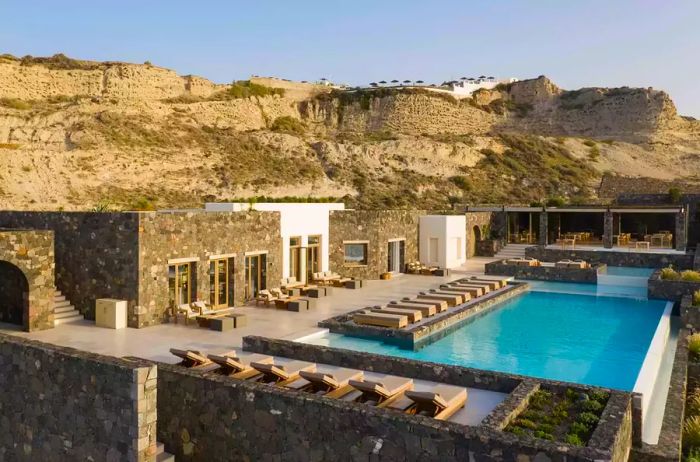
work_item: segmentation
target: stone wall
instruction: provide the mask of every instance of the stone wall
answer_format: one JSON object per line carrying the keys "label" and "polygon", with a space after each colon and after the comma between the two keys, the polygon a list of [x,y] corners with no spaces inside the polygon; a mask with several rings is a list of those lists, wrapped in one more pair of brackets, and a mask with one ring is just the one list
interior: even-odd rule
{"label": "stone wall", "polygon": [[[329,235],[329,251],[330,269],[344,276],[362,279],[378,279],[380,274],[387,271],[388,243],[389,239],[405,238],[405,263],[419,260],[418,248],[419,236],[419,217],[426,214],[426,211],[410,210],[346,210],[330,212]],[[354,265],[346,265],[344,261],[344,241],[368,241],[368,258],[367,265],[360,266]]]}
{"label": "stone wall", "polygon": [[541,261],[554,262],[565,259],[582,259],[591,264],[605,264],[609,266],[622,266],[656,268],[666,267],[670,265],[679,270],[688,269],[692,267],[694,255],[690,253],[680,254],[668,254],[620,251],[569,250],[553,249],[540,246],[533,246],[525,249],[526,256],[536,258]]}
{"label": "stone wall", "polygon": [[80,460],[109,461],[154,461],[156,436],[156,382],[157,370],[155,366],[92,354],[68,348],[59,347],[0,333],[0,407],[2,414],[0,421],[0,460],[12,461],[16,460],[73,461]]}
{"label": "stone wall", "polygon": [[55,269],[55,285],[78,310],[89,319],[94,319],[94,306],[96,298],[113,298],[127,300],[131,310],[136,305],[138,290],[138,213],[46,212],[26,212],[0,211],[0,228],[17,228],[54,231]]}
{"label": "stone wall", "polygon": [[598,273],[606,268],[606,264],[596,264],[589,268],[584,269],[578,268],[559,268],[552,266],[538,266],[534,267],[506,264],[506,260],[499,260],[501,261],[492,262],[485,264],[485,274],[496,275],[513,276],[520,279],[524,279],[548,281],[573,282],[580,283],[596,284]]}
{"label": "stone wall", "polygon": [[0,321],[21,324],[26,331],[32,331],[53,328],[53,300],[55,288],[54,275],[55,266],[54,259],[54,236],[52,231],[10,230],[0,230]]}
{"label": "stone wall", "polygon": [[[477,242],[489,238],[493,216],[493,212],[469,212],[465,213],[466,219],[467,258],[479,255],[477,252]],[[478,227],[478,232],[474,229]]]}
{"label": "stone wall", "polygon": [[693,305],[693,295],[689,294],[682,297],[680,305],[680,314],[682,323],[685,328],[691,330],[700,330],[700,306]]}
{"label": "stone wall", "polygon": [[233,291],[234,299],[230,306],[244,304],[245,279],[245,253],[267,251],[267,288],[279,287],[282,274],[282,243],[280,231],[280,217],[278,212],[243,212],[229,213],[195,212],[180,213],[153,212],[141,214],[139,233],[139,250],[140,280],[138,304],[129,314],[129,326],[142,327],[160,323],[166,320],[169,312],[168,271],[168,260],[196,258],[196,292],[191,298],[209,302],[209,264],[211,256],[224,256],[233,260]]}
{"label": "stone wall", "polygon": [[668,300],[680,303],[684,296],[691,295],[696,291],[700,290],[700,282],[694,282],[679,280],[667,280],[661,279],[660,270],[656,270],[651,276],[648,281],[648,298]]}

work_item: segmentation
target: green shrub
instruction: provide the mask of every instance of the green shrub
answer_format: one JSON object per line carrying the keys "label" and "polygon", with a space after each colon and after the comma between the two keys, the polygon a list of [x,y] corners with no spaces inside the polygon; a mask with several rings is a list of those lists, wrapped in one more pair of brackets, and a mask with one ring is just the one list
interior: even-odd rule
{"label": "green shrub", "polygon": [[538,430],[533,433],[535,437],[551,441],[554,440],[554,436],[550,433],[540,430]]}
{"label": "green shrub", "polygon": [[139,197],[130,204],[129,209],[136,211],[152,211],[156,210],[155,203],[149,198],[143,197]]}
{"label": "green shrub", "polygon": [[700,416],[693,416],[688,418],[684,421],[683,428],[683,446],[689,448],[700,447]]}
{"label": "green shrub", "polygon": [[603,404],[597,401],[591,399],[584,401],[580,402],[579,406],[581,410],[589,412],[598,412],[602,410],[603,408]]}
{"label": "green shrub", "polygon": [[661,271],[660,275],[661,279],[666,280],[677,280],[680,278],[680,274],[674,270],[670,265],[669,267],[663,268]]}
{"label": "green shrub", "polygon": [[700,448],[691,448],[688,453],[684,460],[684,462],[700,462]]}
{"label": "green shrub", "polygon": [[676,187],[671,187],[668,192],[670,201],[673,203],[679,203],[682,197],[682,193],[680,189]]}
{"label": "green shrub", "polygon": [[587,425],[580,422],[575,422],[570,425],[569,429],[570,433],[580,435],[584,435],[590,431],[591,427]]}
{"label": "green shrub", "polygon": [[471,185],[468,178],[464,176],[460,175],[457,175],[449,177],[449,181],[451,182],[460,189],[466,191],[471,190]]}
{"label": "green shrub", "polygon": [[523,428],[528,429],[534,430],[538,428],[537,424],[530,420],[521,418],[516,420],[515,424]]}
{"label": "green shrub", "polygon": [[514,434],[518,436],[522,436],[526,433],[524,429],[520,427],[516,426],[508,426],[506,430],[507,431]]}
{"label": "green shrub", "polygon": [[687,270],[682,272],[681,272],[680,276],[681,280],[685,281],[694,282],[700,282],[700,272],[691,270]]}
{"label": "green shrub", "polygon": [[694,333],[688,337],[688,348],[691,354],[696,358],[700,357],[700,333]]}
{"label": "green shrub", "polygon": [[694,306],[700,306],[700,290],[697,290],[693,295],[693,300],[692,302]]}
{"label": "green shrub", "polygon": [[19,110],[27,110],[32,108],[31,103],[15,98],[0,98],[0,106],[8,107],[9,108]]}
{"label": "green shrub", "polygon": [[287,133],[297,135],[303,135],[306,130],[306,126],[299,120],[290,116],[281,116],[274,120],[271,126],[272,131]]}
{"label": "green shrub", "polygon": [[583,141],[583,144],[589,147],[593,147],[597,145],[595,141],[593,140],[588,139]]}
{"label": "green shrub", "polygon": [[697,388],[691,392],[688,397],[686,406],[685,410],[685,414],[686,418],[694,416],[700,416],[700,388]]}
{"label": "green shrub", "polygon": [[597,145],[595,145],[590,148],[588,158],[593,161],[597,161],[599,159],[600,155],[600,150]]}
{"label": "green shrub", "polygon": [[538,426],[540,431],[551,434],[554,432],[554,425],[547,423],[543,423]]}
{"label": "green shrub", "polygon": [[268,87],[264,85],[253,83],[248,80],[243,81],[236,81],[227,89],[212,95],[211,100],[225,100],[255,97],[263,97],[277,95],[284,96],[285,92],[284,89]]}
{"label": "green shrub", "polygon": [[560,207],[564,206],[566,203],[566,199],[560,196],[553,196],[555,197],[551,197],[546,200],[546,206],[551,207]]}
{"label": "green shrub", "polygon": [[581,423],[592,428],[596,425],[599,419],[597,415],[590,412],[583,412],[579,414],[576,420]]}
{"label": "green shrub", "polygon": [[567,434],[565,438],[565,442],[572,445],[577,446],[583,446],[584,444],[580,437],[576,434]]}
{"label": "green shrub", "polygon": [[594,390],[588,393],[589,397],[589,398],[602,404],[605,404],[609,398],[609,393],[606,392],[601,390]]}

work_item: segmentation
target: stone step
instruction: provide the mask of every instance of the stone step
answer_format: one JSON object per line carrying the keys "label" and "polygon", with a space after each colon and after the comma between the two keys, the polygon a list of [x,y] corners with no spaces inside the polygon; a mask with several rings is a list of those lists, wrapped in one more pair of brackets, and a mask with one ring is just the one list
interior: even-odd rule
{"label": "stone step", "polygon": [[166,452],[162,452],[162,453],[156,455],[156,462],[175,462],[175,456],[171,454]]}
{"label": "stone step", "polygon": [[63,293],[59,290],[55,290],[54,292],[54,296],[61,296],[62,294]]}
{"label": "stone step", "polygon": [[73,309],[56,313],[55,311],[54,315],[54,319],[61,319],[70,317],[75,316],[83,316],[78,311],[73,308]]}
{"label": "stone step", "polygon": [[75,321],[84,320],[83,316],[78,313],[69,317],[55,318],[54,319],[54,325],[58,325],[67,323]]}
{"label": "stone step", "polygon": [[69,306],[72,304],[67,300],[61,300],[63,301],[54,302],[54,309],[59,308],[66,307],[64,306]]}
{"label": "stone step", "polygon": [[66,297],[62,295],[59,296],[55,295],[54,298],[54,303],[60,302],[66,300]]}
{"label": "stone step", "polygon": [[160,442],[156,442],[156,450],[155,454],[157,455],[165,452],[164,444]]}
{"label": "stone step", "polygon": [[72,305],[64,305],[66,306],[62,306],[54,308],[54,314],[64,313],[67,312],[76,311],[74,306]]}

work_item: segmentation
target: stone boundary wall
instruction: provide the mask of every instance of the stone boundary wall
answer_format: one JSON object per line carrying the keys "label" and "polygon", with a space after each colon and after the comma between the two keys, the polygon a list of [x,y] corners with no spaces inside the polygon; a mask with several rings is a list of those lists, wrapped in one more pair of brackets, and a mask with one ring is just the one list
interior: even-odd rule
{"label": "stone boundary wall", "polygon": [[[631,394],[615,390],[605,389],[611,396],[588,447],[579,448],[560,442],[552,442],[530,437],[521,437],[501,431],[507,424],[507,420],[513,417],[526,406],[530,396],[540,386],[563,393],[570,388],[580,391],[588,391],[599,388],[563,382],[536,379],[517,375],[407,359],[268,338],[249,336],[243,338],[243,349],[249,351],[388,374],[435,382],[496,391],[509,394],[507,398],[489,414],[479,426],[466,428],[475,428],[482,442],[487,428],[491,436],[486,444],[485,453],[496,458],[487,460],[516,460],[517,454],[535,447],[549,458],[566,457],[570,460],[579,460],[587,458],[576,451],[596,451],[600,460],[623,460],[631,445],[632,429]],[[514,453],[512,449],[498,451],[498,440],[517,448]],[[469,454],[479,460],[479,454]]]}
{"label": "stone boundary wall", "polygon": [[[34,331],[54,328],[54,296],[55,286],[54,233],[50,231],[20,230],[0,230],[0,261],[6,262],[20,270],[27,283],[26,289],[28,293],[24,293],[25,288],[19,280],[20,276],[11,277],[7,274],[0,274],[0,294],[4,295],[2,302],[5,306],[0,307],[0,321],[6,322],[14,317],[10,310],[21,310],[22,326],[25,331]],[[16,307],[10,300],[21,303]],[[9,269],[10,273],[16,272]]]}
{"label": "stone boundary wall", "polygon": [[607,265],[598,263],[587,269],[575,268],[559,268],[552,266],[542,266],[532,267],[507,264],[505,259],[498,261],[485,264],[485,273],[489,275],[497,275],[512,276],[521,279],[526,279],[548,281],[573,282],[580,283],[596,284],[599,272],[605,269]]}
{"label": "stone boundary wall", "polygon": [[686,329],[695,330],[700,330],[700,306],[693,306],[693,296],[689,294],[682,297],[680,305],[680,313],[682,324]]}
{"label": "stone boundary wall", "polygon": [[700,290],[700,282],[694,282],[678,280],[665,280],[660,278],[661,270],[656,270],[650,277],[648,281],[648,298],[667,300],[676,302],[680,302],[685,295],[692,295],[695,291]]}
{"label": "stone boundary wall", "polygon": [[0,228],[16,228],[40,230],[50,230],[54,232],[55,272],[55,283],[58,290],[88,319],[94,320],[95,300],[99,298],[114,298],[127,301],[131,311],[136,304],[138,295],[139,265],[138,245],[139,235],[139,214],[132,212],[103,213],[99,212],[36,212],[0,211]]}
{"label": "stone boundary wall", "polygon": [[498,304],[523,293],[528,288],[526,283],[514,283],[499,291],[490,293],[454,308],[450,308],[450,312],[438,317],[427,318],[426,322],[418,326],[397,329],[378,326],[356,324],[352,321],[354,313],[364,310],[364,308],[336,316],[319,322],[317,326],[329,329],[333,333],[375,338],[408,348],[414,348],[416,344],[430,342],[433,335],[441,335],[443,331],[455,329],[464,321],[472,316],[494,307]]}
{"label": "stone boundary wall", "polygon": [[[601,432],[606,435],[595,440],[608,445],[604,447],[579,447],[532,438],[520,438],[487,425],[467,426],[402,413],[252,382],[242,381],[219,375],[159,363],[158,389],[159,393],[158,410],[159,415],[158,440],[164,442],[167,451],[186,460],[283,460],[288,461],[339,460],[339,454],[345,454],[343,460],[421,461],[457,461],[466,460],[519,461],[558,460],[582,461],[622,460],[617,456],[628,451],[613,444],[620,439],[624,440],[624,419],[632,414],[619,415],[619,403],[607,406],[596,433]],[[617,392],[610,400],[629,400],[629,396]]]}
{"label": "stone boundary wall", "polygon": [[[352,277],[358,279],[379,279],[380,275],[387,271],[388,247],[389,239],[405,238],[405,263],[419,261],[419,222],[420,216],[429,214],[425,211],[419,210],[343,210],[341,211],[331,211],[329,217],[329,261],[330,269],[346,277]],[[344,241],[368,241],[367,265],[346,265],[344,259]]]}
{"label": "stone boundary wall", "polygon": [[569,250],[551,249],[540,246],[533,246],[525,249],[526,256],[536,258],[542,261],[557,261],[565,259],[581,259],[586,261],[591,264],[605,264],[609,266],[621,266],[638,267],[659,268],[666,267],[670,265],[677,269],[687,269],[692,268],[694,255],[692,253],[680,254],[665,254],[638,252],[616,251]]}
{"label": "stone boundary wall", "polygon": [[486,257],[494,257],[505,245],[503,240],[497,239],[485,239],[476,242],[475,251],[475,256]]}
{"label": "stone boundary wall", "polygon": [[672,369],[670,382],[658,444],[654,445],[643,443],[634,446],[630,459],[636,462],[679,462],[681,455],[681,441],[686,395],[688,372],[688,330],[681,328],[678,335],[678,341]]}
{"label": "stone boundary wall", "polygon": [[155,461],[156,425],[156,389],[157,367],[146,363],[127,361],[48,344],[0,333],[0,407],[2,414],[0,421],[0,460],[35,460],[58,461],[92,460],[99,461]]}

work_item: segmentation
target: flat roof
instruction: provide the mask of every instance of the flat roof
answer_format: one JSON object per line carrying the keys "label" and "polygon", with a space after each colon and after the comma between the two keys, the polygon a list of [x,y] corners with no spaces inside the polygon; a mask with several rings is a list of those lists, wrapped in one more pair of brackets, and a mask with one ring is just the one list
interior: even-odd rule
{"label": "flat roof", "polygon": [[465,206],[465,213],[474,212],[539,212],[544,211],[554,213],[558,212],[573,213],[603,213],[609,211],[616,213],[681,213],[685,209],[681,206],[613,206],[615,207],[602,205],[598,206],[593,205],[591,206],[578,206],[544,207],[512,206]]}

